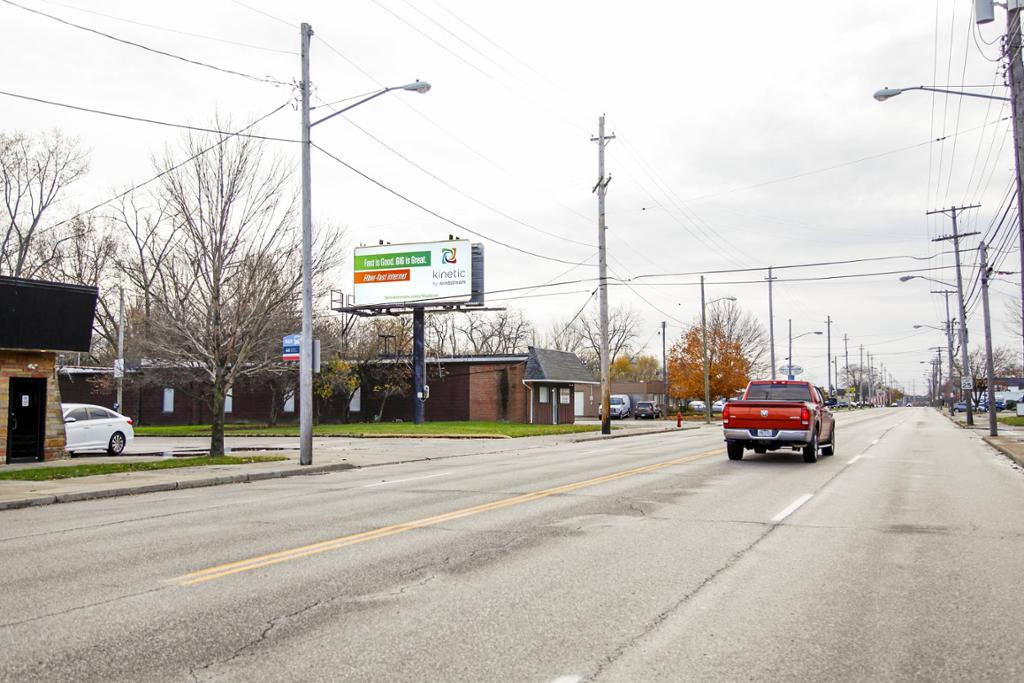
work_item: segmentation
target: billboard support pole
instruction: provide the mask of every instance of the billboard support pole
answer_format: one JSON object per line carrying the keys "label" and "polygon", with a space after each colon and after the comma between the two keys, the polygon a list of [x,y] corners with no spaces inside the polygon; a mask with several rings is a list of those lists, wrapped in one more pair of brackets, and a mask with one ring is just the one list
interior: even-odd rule
{"label": "billboard support pole", "polygon": [[413,382],[414,424],[418,425],[423,424],[424,420],[425,397],[424,393],[425,377],[425,310],[423,306],[416,306],[413,311]]}

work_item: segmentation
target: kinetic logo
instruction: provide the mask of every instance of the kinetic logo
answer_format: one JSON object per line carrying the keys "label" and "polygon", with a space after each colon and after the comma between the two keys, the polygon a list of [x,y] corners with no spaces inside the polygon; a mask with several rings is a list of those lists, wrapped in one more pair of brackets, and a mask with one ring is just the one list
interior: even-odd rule
{"label": "kinetic logo", "polygon": [[456,263],[456,248],[442,248],[442,259],[443,263],[448,264],[452,264]]}

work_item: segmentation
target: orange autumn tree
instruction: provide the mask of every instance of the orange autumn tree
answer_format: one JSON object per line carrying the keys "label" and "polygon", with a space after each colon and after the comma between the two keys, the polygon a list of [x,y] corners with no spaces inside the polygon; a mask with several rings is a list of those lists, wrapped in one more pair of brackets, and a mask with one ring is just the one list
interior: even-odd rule
{"label": "orange autumn tree", "polygon": [[[751,374],[751,361],[745,356],[742,342],[724,333],[722,326],[709,326],[708,335],[709,383],[711,400],[731,396],[746,386]],[[669,392],[672,397],[680,399],[704,398],[704,380],[701,329],[699,324],[692,326],[671,348],[668,361]]]}

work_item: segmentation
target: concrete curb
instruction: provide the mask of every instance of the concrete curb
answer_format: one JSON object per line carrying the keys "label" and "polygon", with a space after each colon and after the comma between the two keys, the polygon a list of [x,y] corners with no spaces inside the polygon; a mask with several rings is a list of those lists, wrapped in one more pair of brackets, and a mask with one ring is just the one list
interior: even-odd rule
{"label": "concrete curb", "polygon": [[1000,437],[983,436],[982,439],[989,445],[999,451],[1018,465],[1024,468],[1024,457],[1013,452],[1013,451],[996,440]]}
{"label": "concrete curb", "polygon": [[191,479],[133,486],[127,486],[89,491],[80,491],[64,494],[30,497],[0,502],[0,511],[46,505],[133,495],[156,492],[187,489],[288,477],[313,475],[358,468],[346,462],[333,464],[308,467],[300,469],[278,470],[213,476],[199,479]]}
{"label": "concrete curb", "polygon": [[641,432],[631,433],[613,433],[609,435],[603,435],[599,434],[592,436],[574,439],[570,443],[580,443],[613,439],[651,435],[700,429],[697,427],[690,427],[684,426],[680,428],[674,427],[668,427],[657,430],[646,430]]}

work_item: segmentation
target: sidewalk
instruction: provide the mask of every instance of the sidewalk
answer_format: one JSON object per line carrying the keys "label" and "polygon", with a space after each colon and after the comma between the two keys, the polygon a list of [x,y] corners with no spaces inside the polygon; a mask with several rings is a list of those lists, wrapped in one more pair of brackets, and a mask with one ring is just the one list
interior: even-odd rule
{"label": "sidewalk", "polygon": [[[642,427],[638,425],[606,437],[596,434],[570,434],[509,439],[358,438],[328,437],[314,439],[313,466],[301,466],[298,462],[297,437],[239,437],[227,439],[228,450],[240,456],[261,454],[286,456],[286,461],[237,465],[216,465],[133,472],[41,481],[0,480],[0,510],[128,495],[238,483],[427,460],[436,460],[480,454],[522,451],[562,444],[692,430],[688,424],[681,430],[656,422]],[[138,437],[127,454],[122,456],[88,455],[53,462],[4,465],[4,470],[114,462],[140,462],[159,461],[177,455],[205,455],[208,438],[169,439],[160,437]]]}
{"label": "sidewalk", "polygon": [[[988,413],[974,413],[974,426],[969,428],[966,424],[966,413],[959,412],[951,418],[947,413],[943,413],[959,427],[983,433],[982,438],[988,444],[1002,453],[1013,461],[1019,466],[1024,467],[1024,429],[1018,427],[997,423],[998,436],[988,436],[989,424]],[[1005,411],[999,415],[1013,415],[1010,411]]]}

